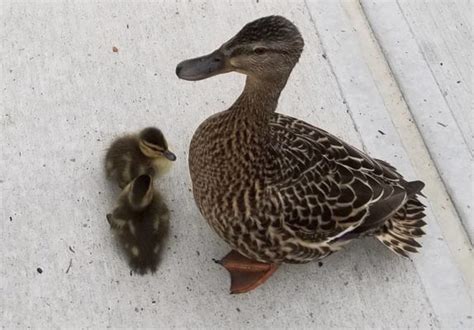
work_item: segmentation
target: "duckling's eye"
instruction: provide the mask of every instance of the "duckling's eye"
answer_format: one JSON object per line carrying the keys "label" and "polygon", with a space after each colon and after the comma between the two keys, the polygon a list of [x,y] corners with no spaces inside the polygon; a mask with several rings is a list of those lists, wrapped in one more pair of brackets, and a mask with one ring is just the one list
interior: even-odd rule
{"label": "duckling's eye", "polygon": [[267,52],[267,49],[262,47],[256,47],[254,50],[255,54],[260,55],[261,55]]}

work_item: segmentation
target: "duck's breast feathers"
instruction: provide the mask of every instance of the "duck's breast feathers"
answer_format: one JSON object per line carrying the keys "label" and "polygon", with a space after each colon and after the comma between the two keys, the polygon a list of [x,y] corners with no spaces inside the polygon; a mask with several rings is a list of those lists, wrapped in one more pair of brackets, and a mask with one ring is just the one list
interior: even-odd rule
{"label": "duck's breast feathers", "polygon": [[406,203],[407,197],[412,191],[421,187],[407,183],[394,167],[384,162],[379,162],[334,136],[305,122],[276,113],[271,122],[272,143],[269,147],[269,161],[273,164],[265,174],[269,194],[276,197],[280,202],[280,209],[285,213],[283,226],[307,239],[324,240],[336,236],[346,230],[355,228],[363,224],[369,229],[378,227]]}

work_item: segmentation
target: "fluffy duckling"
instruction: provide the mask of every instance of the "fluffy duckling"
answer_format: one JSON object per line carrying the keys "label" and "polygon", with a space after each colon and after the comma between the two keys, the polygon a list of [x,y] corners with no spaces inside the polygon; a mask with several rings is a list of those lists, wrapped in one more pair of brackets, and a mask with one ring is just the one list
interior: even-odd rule
{"label": "fluffy duckling", "polygon": [[127,185],[120,195],[116,207],[112,213],[107,214],[107,219],[112,229],[115,230],[124,249],[129,256],[130,264],[133,270],[143,275],[149,270],[155,272],[159,261],[160,251],[160,246],[167,236],[169,224],[169,218],[168,209],[154,189],[152,177],[148,174],[144,174],[139,176]]}
{"label": "fluffy duckling", "polygon": [[116,180],[121,188],[123,188],[136,177],[143,174],[148,174],[152,176],[165,173],[171,165],[171,161],[177,160],[175,154],[168,150],[168,144],[161,130],[154,127],[149,127],[142,130],[139,134],[123,136],[114,141],[108,150],[105,159],[105,163],[106,173],[108,177]]}

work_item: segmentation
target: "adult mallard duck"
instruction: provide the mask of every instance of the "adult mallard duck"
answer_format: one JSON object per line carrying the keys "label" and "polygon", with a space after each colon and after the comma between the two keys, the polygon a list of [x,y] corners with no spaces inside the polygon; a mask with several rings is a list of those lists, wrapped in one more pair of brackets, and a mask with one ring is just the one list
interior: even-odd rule
{"label": "adult mallard duck", "polygon": [[415,239],[425,234],[420,228],[426,224],[422,219],[424,207],[417,198],[424,186],[420,181],[407,182],[389,163],[371,157],[329,133],[300,120],[275,112],[279,96],[302,52],[304,41],[296,26],[282,16],[268,16],[249,23],[235,36],[209,55],[181,62],[175,70],[179,78],[187,80],[198,80],[233,71],[247,75],[245,87],[241,95],[229,109],[210,117],[201,124],[193,136],[190,147],[189,164],[195,200],[202,214],[216,232],[232,247],[233,251],[220,261],[231,274],[231,292],[237,293],[249,291],[265,281],[281,263],[303,263],[326,257],[354,239],[373,235],[395,253],[404,256],[420,247]]}

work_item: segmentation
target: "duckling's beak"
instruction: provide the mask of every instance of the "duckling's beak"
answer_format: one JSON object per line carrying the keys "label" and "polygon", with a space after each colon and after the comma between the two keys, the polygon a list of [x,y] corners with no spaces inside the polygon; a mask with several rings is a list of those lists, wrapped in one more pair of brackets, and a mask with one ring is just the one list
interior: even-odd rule
{"label": "duckling's beak", "polygon": [[168,150],[167,150],[163,152],[163,156],[167,159],[171,161],[175,161],[176,159],[176,155],[172,152]]}
{"label": "duckling's beak", "polygon": [[192,59],[186,60],[178,64],[176,68],[176,73],[179,78],[186,80],[193,81],[200,80],[211,77],[218,74],[225,73],[231,71],[229,67],[226,63],[226,59],[224,53],[219,49],[210,54],[200,57]]}

